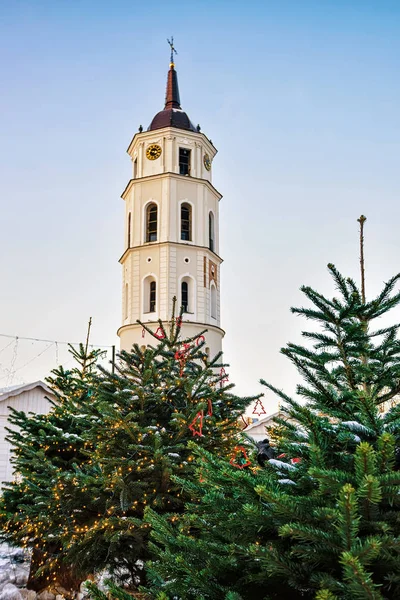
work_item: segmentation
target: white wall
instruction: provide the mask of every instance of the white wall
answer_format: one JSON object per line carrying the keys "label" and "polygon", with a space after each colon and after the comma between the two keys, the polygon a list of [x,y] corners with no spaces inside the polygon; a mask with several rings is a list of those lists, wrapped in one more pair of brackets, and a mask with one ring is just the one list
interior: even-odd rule
{"label": "white wall", "polygon": [[51,406],[45,396],[53,397],[49,394],[48,395],[42,387],[38,386],[33,389],[21,392],[20,394],[8,397],[2,400],[0,395],[0,484],[5,481],[11,481],[13,478],[12,466],[10,462],[11,454],[11,445],[5,439],[7,432],[5,428],[11,426],[8,422],[8,417],[10,413],[9,406],[19,411],[30,412],[41,414],[46,414],[49,410]]}
{"label": "white wall", "polygon": [[[136,177],[129,182],[122,195],[125,202],[124,251],[120,261],[123,273],[122,282],[122,326],[117,333],[121,339],[121,349],[130,350],[133,341],[142,346],[141,329],[136,323],[137,319],[148,324],[156,322],[159,318],[165,322],[171,318],[172,300],[175,295],[178,299],[178,312],[180,302],[182,277],[192,282],[196,300],[190,304],[190,312],[183,315],[185,335],[193,335],[207,327],[209,332],[211,356],[221,350],[224,332],[221,328],[220,309],[220,267],[222,260],[219,256],[219,203],[221,196],[211,183],[212,167],[209,172],[204,165],[204,155],[214,158],[216,151],[204,134],[179,130],[175,128],[164,129],[136,134],[127,150],[133,161],[137,160]],[[158,222],[157,241],[146,243],[146,208],[151,202],[158,205]],[[181,203],[189,203],[192,211],[192,240],[181,240]],[[148,303],[144,302],[144,282],[149,275],[157,282],[157,306],[154,312],[148,312]],[[180,147],[192,149],[192,168],[189,176],[179,176],[178,156]],[[146,157],[146,148],[155,142],[163,149],[159,159],[149,161]],[[214,252],[209,249],[209,211],[214,214]],[[211,283],[213,279],[216,287],[216,314],[211,317]],[[126,282],[129,286],[126,295]],[[128,224],[131,232],[128,236]]]}

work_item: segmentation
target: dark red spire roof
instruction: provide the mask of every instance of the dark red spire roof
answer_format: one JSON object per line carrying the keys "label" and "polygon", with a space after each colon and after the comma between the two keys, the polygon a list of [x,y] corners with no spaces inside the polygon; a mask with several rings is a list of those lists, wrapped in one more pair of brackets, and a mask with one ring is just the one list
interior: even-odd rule
{"label": "dark red spire roof", "polygon": [[168,73],[167,84],[166,92],[165,105],[164,109],[172,108],[176,108],[181,109],[177,73],[174,68],[174,64],[170,64],[170,69]]}
{"label": "dark red spire roof", "polygon": [[166,127],[174,127],[187,130],[197,131],[196,127],[191,122],[187,114],[181,109],[177,73],[172,62],[168,73],[165,104],[164,109],[155,115],[148,129],[148,131],[154,130]]}

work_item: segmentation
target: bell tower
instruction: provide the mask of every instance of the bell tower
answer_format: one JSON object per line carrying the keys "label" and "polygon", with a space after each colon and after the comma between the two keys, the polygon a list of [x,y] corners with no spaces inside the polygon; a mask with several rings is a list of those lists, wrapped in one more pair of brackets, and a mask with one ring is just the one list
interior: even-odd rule
{"label": "bell tower", "polygon": [[173,296],[177,297],[177,309],[183,305],[182,334],[189,337],[207,328],[205,349],[212,356],[221,350],[224,333],[220,326],[220,265],[222,261],[219,255],[219,202],[222,197],[212,184],[213,160],[217,151],[210,140],[190,120],[187,114],[181,109],[177,74],[173,60],[173,47],[171,43],[171,60],[168,75],[164,110],[157,112],[146,132],[139,128],[127,150],[132,162],[132,176],[122,195],[125,205],[124,252],[120,259],[123,280],[122,325],[118,331],[121,349],[129,351],[134,343],[144,346],[154,341],[135,320],[140,319],[153,331],[157,331],[159,319],[167,323],[171,317]]}

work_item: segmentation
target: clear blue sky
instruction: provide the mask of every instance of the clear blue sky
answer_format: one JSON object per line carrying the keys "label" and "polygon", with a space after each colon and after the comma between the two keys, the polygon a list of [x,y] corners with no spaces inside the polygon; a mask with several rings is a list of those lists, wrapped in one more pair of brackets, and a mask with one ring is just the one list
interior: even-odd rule
{"label": "clear blue sky", "polygon": [[[121,275],[118,261],[123,249],[123,203],[119,196],[130,177],[130,161],[124,151],[140,123],[146,127],[163,104],[168,58],[166,38],[173,34],[179,54],[176,61],[183,107],[220,150],[214,164],[214,184],[221,192],[221,253],[224,259],[222,282],[222,324],[226,330],[225,353],[239,392],[257,392],[260,376],[291,391],[297,377],[278,349],[289,340],[295,341],[306,324],[288,313],[291,305],[301,303],[300,284],[307,283],[329,293],[332,289],[325,267],[331,260],[347,275],[358,276],[357,216],[367,214],[367,286],[372,293],[399,268],[400,46],[400,2],[392,1],[319,0],[146,2],[75,0],[4,0],[0,4],[0,110],[1,294],[0,333],[75,341],[83,339],[89,315],[94,318],[93,341],[102,344],[118,343],[115,334],[121,318]],[[56,360],[54,346],[26,367],[22,366],[47,346],[21,342],[15,353],[13,345],[0,354],[0,386],[6,382],[7,368],[19,368],[12,382],[43,377]],[[0,338],[0,350],[8,342]]]}

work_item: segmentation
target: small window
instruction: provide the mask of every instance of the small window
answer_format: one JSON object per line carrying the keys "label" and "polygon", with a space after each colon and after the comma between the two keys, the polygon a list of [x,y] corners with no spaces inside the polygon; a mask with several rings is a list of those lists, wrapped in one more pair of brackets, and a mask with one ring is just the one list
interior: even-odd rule
{"label": "small window", "polygon": [[152,242],[157,241],[158,216],[158,212],[157,205],[153,203],[148,206],[147,210],[146,235],[146,242]]}
{"label": "small window", "polygon": [[181,240],[191,241],[191,206],[187,203],[183,203],[181,206]]}
{"label": "small window", "polygon": [[136,179],[137,177],[137,158],[136,158],[133,163],[133,178]]}
{"label": "small window", "polygon": [[190,175],[190,165],[191,151],[188,149],[183,148],[179,148],[179,171],[180,175]]}
{"label": "small window", "polygon": [[151,280],[150,285],[150,293],[149,297],[150,301],[149,306],[149,312],[155,312],[156,310],[156,282]]}
{"label": "small window", "polygon": [[131,246],[131,213],[129,213],[128,216],[128,223],[127,240],[127,247],[130,248]]}
{"label": "small window", "polygon": [[209,215],[209,249],[214,252],[214,216],[212,212],[210,212]]}
{"label": "small window", "polygon": [[188,311],[189,313],[188,306],[189,297],[188,283],[187,281],[183,281],[181,285],[181,301],[183,309],[183,312],[187,313]]}

